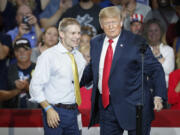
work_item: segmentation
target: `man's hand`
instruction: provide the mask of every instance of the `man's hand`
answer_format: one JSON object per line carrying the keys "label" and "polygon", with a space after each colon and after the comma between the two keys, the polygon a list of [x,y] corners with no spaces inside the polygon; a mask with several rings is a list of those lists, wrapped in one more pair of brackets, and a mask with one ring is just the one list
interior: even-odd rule
{"label": "man's hand", "polygon": [[29,89],[29,82],[26,80],[16,80],[15,82],[16,88],[20,90],[24,90],[28,91]]}
{"label": "man's hand", "polygon": [[46,113],[47,113],[47,122],[49,127],[54,128],[58,127],[60,120],[58,113],[52,108],[51,108],[49,109],[48,109]]}
{"label": "man's hand", "polygon": [[163,106],[161,97],[154,97],[154,110],[158,111],[162,110]]}
{"label": "man's hand", "polygon": [[23,80],[20,82],[23,82],[25,91],[28,92],[29,90],[29,84],[28,80]]}
{"label": "man's hand", "polygon": [[21,80],[15,80],[15,84],[17,89],[21,89],[19,90],[25,89],[25,85],[26,86]]}
{"label": "man's hand", "polygon": [[32,14],[27,14],[28,20],[29,25],[36,25],[37,23],[37,18]]}

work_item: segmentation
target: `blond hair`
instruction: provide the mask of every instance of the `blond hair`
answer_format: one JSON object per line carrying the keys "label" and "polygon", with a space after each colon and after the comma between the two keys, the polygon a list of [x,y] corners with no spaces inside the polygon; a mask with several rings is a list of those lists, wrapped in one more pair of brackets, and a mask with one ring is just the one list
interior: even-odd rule
{"label": "blond hair", "polygon": [[81,27],[80,23],[74,18],[65,18],[60,21],[58,29],[59,31],[63,31],[64,32],[67,26],[72,25],[79,25],[77,26]]}
{"label": "blond hair", "polygon": [[120,17],[118,18],[122,19],[122,14],[120,10],[117,6],[110,6],[112,7],[108,7],[101,9],[101,10],[99,14],[99,22],[101,22],[101,20],[105,18],[109,18],[110,16],[110,18],[115,17]]}

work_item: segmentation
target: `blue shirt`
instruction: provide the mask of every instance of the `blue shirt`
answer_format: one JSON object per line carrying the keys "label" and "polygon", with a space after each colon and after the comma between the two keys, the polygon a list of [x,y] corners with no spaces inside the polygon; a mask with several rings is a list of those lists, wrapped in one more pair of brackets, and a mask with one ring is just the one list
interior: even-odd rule
{"label": "blue shirt", "polygon": [[[35,29],[36,28],[32,27],[30,32],[23,35],[22,37],[28,39],[30,41],[31,47],[32,48],[36,47],[37,41],[38,40],[36,36]],[[18,34],[19,32],[19,31],[18,27],[15,27],[15,28],[7,32],[7,34],[11,36],[12,41],[14,41],[14,40]]]}

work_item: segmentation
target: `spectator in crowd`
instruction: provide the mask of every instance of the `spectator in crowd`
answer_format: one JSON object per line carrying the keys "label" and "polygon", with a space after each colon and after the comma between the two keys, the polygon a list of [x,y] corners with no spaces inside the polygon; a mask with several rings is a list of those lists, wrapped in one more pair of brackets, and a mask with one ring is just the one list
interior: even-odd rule
{"label": "spectator in crowd", "polygon": [[37,16],[35,17],[39,19],[39,15],[43,10],[42,6],[44,6],[48,4],[46,3],[50,1],[47,0],[12,0],[13,2],[16,6],[17,7],[19,7],[23,5],[27,5],[31,8],[33,15]]}
{"label": "spectator in crowd", "polygon": [[173,48],[168,45],[164,43],[163,42],[162,40],[164,33],[162,26],[160,23],[160,21],[156,19],[150,19],[145,26],[145,34],[148,42],[154,55],[162,65],[163,68],[165,73],[166,81],[166,85],[168,89],[168,82],[169,74],[174,70],[175,66],[175,60]]}
{"label": "spectator in crowd", "polygon": [[25,38],[27,38],[30,42],[32,48],[34,48],[36,46],[38,38],[39,38],[42,32],[39,25],[37,21],[37,19],[32,13],[32,11],[29,6],[25,5],[20,5],[22,6],[18,7],[16,15],[17,26],[13,29],[6,33],[10,35],[13,42],[22,37]]}
{"label": "spectator in crowd", "polygon": [[49,0],[0,0],[0,13],[2,17],[2,25],[3,25],[1,29],[0,30],[4,32],[6,32],[12,29],[17,26],[16,19],[16,10],[19,6],[23,5],[27,5],[32,9],[33,15],[35,15],[38,20],[39,23],[39,14],[43,11],[47,4],[48,4]]}
{"label": "spectator in crowd", "polygon": [[41,36],[40,40],[37,47],[36,47],[32,49],[31,61],[35,63],[36,63],[38,57],[42,52],[51,47],[57,44],[59,40],[58,37],[59,37],[58,33],[58,29],[54,26],[51,26],[46,29],[45,30]]}
{"label": "spectator in crowd", "polygon": [[88,64],[90,61],[90,41],[88,45],[80,46],[79,51],[81,52],[85,59]]}
{"label": "spectator in crowd", "polygon": [[93,36],[93,32],[91,27],[87,26],[82,26],[81,29],[81,36],[80,43],[80,47],[83,46],[90,45],[90,41]]}
{"label": "spectator in crowd", "polygon": [[121,0],[120,3],[120,5],[116,5],[123,11],[124,23],[123,22],[124,26],[124,27],[126,30],[130,30],[130,18],[133,14],[137,13],[138,14],[142,14],[143,18],[143,22],[145,22],[143,23],[148,22],[146,21],[152,18],[152,14],[151,9],[149,6],[136,2],[136,0]]}
{"label": "spectator in crowd", "polygon": [[71,8],[70,8],[63,14],[61,18],[69,17],[76,18],[81,25],[82,26],[87,26],[91,27],[93,31],[93,35],[95,35],[102,32],[102,31],[100,27],[98,13],[99,15],[100,7],[98,5],[94,4],[92,0],[80,0],[80,2],[76,5]]}
{"label": "spectator in crowd", "polygon": [[180,110],[180,69],[178,69],[170,73],[169,77],[169,81],[168,96],[168,102],[170,105],[170,109],[173,109]]}
{"label": "spectator in crowd", "polygon": [[5,34],[0,32],[0,89],[7,89],[7,77],[6,79],[7,75],[7,58],[9,54],[11,46],[11,37]]}
{"label": "spectator in crowd", "polygon": [[35,64],[30,61],[31,53],[31,48],[30,43],[27,39],[23,38],[22,38],[15,40],[14,48],[15,56],[17,60],[17,63],[10,65],[8,71],[8,90],[11,91],[15,91],[13,90],[17,89],[24,91],[22,92],[13,98],[3,103],[3,107],[6,108],[33,108],[39,106],[36,104],[32,103],[28,101],[29,95],[29,84],[32,74],[33,71],[35,67]]}
{"label": "spectator in crowd", "polygon": [[137,34],[142,35],[143,29],[143,15],[141,14],[133,14],[130,19],[130,28],[131,32],[134,32],[132,33]]}
{"label": "spectator in crowd", "polygon": [[42,27],[45,28],[46,28],[53,25],[57,25],[59,20],[64,12],[69,8],[73,6],[71,5],[75,5],[78,1],[79,0],[50,0],[47,6],[44,10],[40,15],[40,22]]}
{"label": "spectator in crowd", "polygon": [[159,20],[160,20],[160,22],[162,26],[165,31],[166,32],[169,25],[169,24],[177,22],[178,18],[178,17],[175,10],[172,6],[171,4],[171,0],[152,0],[152,12],[153,18],[155,18]]}
{"label": "spectator in crowd", "polygon": [[180,18],[175,25],[176,37],[174,39],[173,44],[173,48],[176,55],[177,55],[178,51],[179,53],[180,47]]}
{"label": "spectator in crowd", "polygon": [[2,19],[1,17],[2,21],[2,28],[0,29],[2,32],[6,32],[10,30],[11,29],[12,29],[16,26],[16,22],[15,17],[16,19],[15,15],[16,17],[16,6],[12,4],[13,3],[7,0],[0,0],[0,12]]}
{"label": "spectator in crowd", "polygon": [[[81,87],[93,81],[93,87],[91,101],[91,117],[89,126],[93,126],[95,124],[99,122],[100,124],[100,135],[109,135],[114,134],[119,135],[123,135],[124,130],[128,130],[128,135],[136,135],[136,105],[142,102],[142,97],[143,95],[142,126],[143,135],[150,135],[150,130],[151,122],[153,119],[153,109],[159,111],[163,108],[162,100],[166,98],[166,91],[165,78],[162,66],[154,57],[151,50],[148,46],[144,52],[144,72],[141,68],[142,64],[141,57],[141,51],[142,44],[145,44],[145,40],[141,36],[133,34],[134,33],[122,29],[122,13],[117,6],[103,8],[100,12],[99,19],[101,26],[105,33],[96,36],[92,39],[90,43],[91,47],[90,54],[91,59],[89,65],[85,68],[81,83]],[[153,84],[155,87],[153,96],[151,93],[147,84],[147,75],[153,80]],[[142,86],[142,74],[144,74],[144,90],[142,96],[141,84]]]}
{"label": "spectator in crowd", "polygon": [[[77,113],[78,115],[77,105],[81,105],[81,101],[79,85],[79,80],[81,78],[86,62],[83,57],[81,53],[76,49],[78,47],[80,39],[80,29],[81,27],[77,20],[73,18],[65,18],[60,22],[58,30],[59,30],[60,42],[56,45],[52,47],[44,52],[39,56],[35,70],[33,74],[33,77],[30,84],[30,88],[31,100],[39,103],[43,109],[43,114],[44,130],[45,134],[50,135],[61,135],[65,134],[74,135],[80,135],[77,122]],[[79,79],[78,78],[78,73],[79,75]]]}
{"label": "spectator in crowd", "polygon": [[[168,45],[173,46],[174,41],[178,34],[177,32],[178,28],[177,29],[177,24],[179,20],[178,18],[178,21],[175,23],[170,24],[167,30],[166,35],[166,40],[168,44]],[[173,1],[173,5],[175,9],[177,15],[180,19],[180,1],[178,0],[171,0]]]}
{"label": "spectator in crowd", "polygon": [[49,4],[50,0],[40,0],[41,5],[41,9],[44,10],[48,4]]}

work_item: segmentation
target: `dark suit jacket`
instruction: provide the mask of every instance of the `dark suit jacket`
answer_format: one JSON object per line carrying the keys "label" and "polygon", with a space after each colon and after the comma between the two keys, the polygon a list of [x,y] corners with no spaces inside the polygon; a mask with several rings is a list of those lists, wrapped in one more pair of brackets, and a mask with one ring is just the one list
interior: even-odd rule
{"label": "dark suit jacket", "polygon": [[[121,34],[118,40],[114,54],[110,74],[109,83],[111,102],[114,112],[118,121],[122,128],[128,130],[132,130],[136,128],[136,104],[141,103],[142,87],[141,88],[142,76],[142,54],[140,51],[141,46],[145,45],[145,41],[142,37],[135,35],[128,31],[122,30]],[[153,55],[151,50],[148,45],[145,52],[144,61],[144,89],[143,94],[144,92],[143,101],[144,105],[143,110],[143,122],[149,124],[153,119],[153,96],[159,96],[166,100],[166,89],[165,78],[163,69],[161,65]],[[91,126],[99,121],[99,115],[98,100],[99,92],[98,87],[99,73],[99,64],[102,47],[105,36],[106,35],[102,34],[95,37],[91,40],[91,46],[90,55],[91,59],[90,63],[86,68],[83,76],[81,81],[81,85],[87,84],[89,82],[93,80],[92,103],[91,118],[89,127]],[[147,76],[153,80],[153,84],[155,89],[152,95],[150,91],[147,84]]]}

